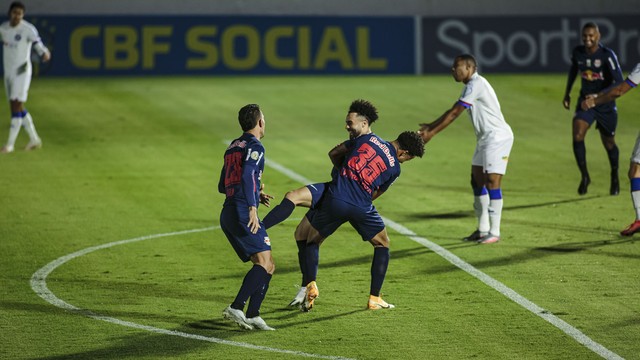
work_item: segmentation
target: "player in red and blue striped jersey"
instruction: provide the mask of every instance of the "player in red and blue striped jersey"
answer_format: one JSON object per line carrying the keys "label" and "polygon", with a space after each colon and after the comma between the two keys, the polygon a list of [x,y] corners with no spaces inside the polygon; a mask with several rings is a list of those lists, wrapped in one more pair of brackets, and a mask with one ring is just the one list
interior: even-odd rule
{"label": "player in red and blue striped jersey", "polygon": [[615,133],[617,125],[617,109],[614,101],[603,103],[593,108],[586,110],[581,109],[580,104],[588,94],[595,94],[614,84],[619,84],[624,80],[615,52],[599,43],[600,35],[598,27],[595,23],[589,22],[583,26],[582,33],[583,44],[574,48],[571,59],[572,65],[568,73],[568,77],[563,104],[566,109],[570,108],[570,94],[572,86],[577,76],[581,76],[581,86],[580,95],[573,118],[573,149],[575,158],[581,173],[581,179],[578,190],[579,195],[585,195],[591,181],[587,167],[584,139],[588,129],[595,121],[610,162],[611,171],[610,194],[616,196],[619,192],[618,168],[619,164],[619,150],[615,142]]}

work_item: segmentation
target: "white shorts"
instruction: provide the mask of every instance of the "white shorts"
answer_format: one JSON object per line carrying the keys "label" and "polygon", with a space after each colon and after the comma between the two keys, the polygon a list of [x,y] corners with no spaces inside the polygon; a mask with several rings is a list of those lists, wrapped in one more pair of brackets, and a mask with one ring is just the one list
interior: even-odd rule
{"label": "white shorts", "polygon": [[483,168],[483,172],[491,174],[494,173],[503,175],[505,174],[511,149],[513,144],[514,138],[512,137],[507,138],[495,141],[491,141],[487,143],[478,143],[475,150],[472,160],[472,166],[480,166]]}
{"label": "white shorts", "polygon": [[21,74],[9,76],[5,75],[5,88],[7,97],[9,101],[13,100],[17,100],[23,103],[27,101],[29,86],[30,88],[31,76],[31,72],[25,72]]}
{"label": "white shorts", "polygon": [[629,161],[640,164],[640,132],[639,133],[632,153],[631,160]]}

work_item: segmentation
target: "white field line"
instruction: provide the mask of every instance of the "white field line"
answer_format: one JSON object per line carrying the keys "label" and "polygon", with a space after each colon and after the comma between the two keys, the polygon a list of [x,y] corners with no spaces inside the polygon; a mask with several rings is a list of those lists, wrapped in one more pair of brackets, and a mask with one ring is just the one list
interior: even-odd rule
{"label": "white field line", "polygon": [[54,295],[47,287],[46,280],[49,274],[60,266],[71,260],[85,255],[95,251],[121,245],[158,238],[215,230],[221,228],[218,226],[145,236],[125,240],[117,241],[84,249],[61,257],[51,262],[40,269],[33,274],[30,281],[31,287],[35,293],[48,302],[60,308],[95,319],[119,325],[138,329],[165,335],[169,335],[220,344],[240,347],[255,350],[280,353],[304,357],[335,360],[353,360],[343,357],[322,355],[268,347],[204,336],[177,331],[153,327],[122,320],[94,313],[89,310],[82,309],[68,303]]}
{"label": "white field line", "polygon": [[[473,276],[513,301],[531,312],[547,321],[580,343],[605,359],[623,359],[622,357],[611,351],[593,340],[579,330],[519,294],[512,289],[466,262],[444,248],[424,238],[419,236],[404,226],[387,218],[383,217],[385,224],[392,229],[431,250],[459,268]],[[304,184],[312,184],[313,182],[275,162],[270,159],[264,164]],[[292,173],[295,177],[288,175]]]}

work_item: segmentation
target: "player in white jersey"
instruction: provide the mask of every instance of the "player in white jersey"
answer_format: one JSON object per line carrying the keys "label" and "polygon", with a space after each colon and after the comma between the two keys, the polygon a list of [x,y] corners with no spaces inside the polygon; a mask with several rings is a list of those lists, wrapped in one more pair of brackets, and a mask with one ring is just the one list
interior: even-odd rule
{"label": "player in white jersey", "polygon": [[0,25],[0,35],[3,45],[3,59],[5,88],[11,111],[11,123],[7,142],[0,152],[9,153],[14,151],[14,145],[21,126],[25,127],[30,139],[26,150],[38,149],[42,146],[42,142],[37,133],[31,116],[23,105],[27,99],[32,73],[32,65],[30,59],[32,45],[45,63],[50,59],[50,52],[42,43],[37,30],[32,24],[24,20],[25,5],[17,1],[10,4],[9,11],[9,20]]}
{"label": "player in white jersey", "polygon": [[[630,189],[632,201],[636,214],[636,220],[625,229],[621,231],[621,235],[626,236],[630,236],[637,232],[640,232],[640,131],[639,133],[632,154],[630,161],[630,165],[628,174],[630,181]],[[581,104],[582,109],[586,111],[598,105],[610,102],[623,95],[633,88],[637,87],[640,82],[640,64],[639,62],[628,76],[626,80],[612,88],[606,89],[600,93],[588,96]]]}
{"label": "player in white jersey", "polygon": [[420,133],[426,142],[454,121],[464,110],[468,110],[477,138],[477,145],[472,160],[471,183],[474,193],[474,207],[478,221],[478,229],[463,240],[487,244],[498,242],[500,238],[500,223],[503,204],[501,186],[501,180],[506,171],[507,164],[514,138],[512,130],[504,118],[495,92],[487,80],[477,73],[477,64],[473,55],[465,54],[455,57],[452,69],[452,74],[456,82],[463,82],[465,86],[459,99],[452,107],[436,120],[428,124],[420,124]]}

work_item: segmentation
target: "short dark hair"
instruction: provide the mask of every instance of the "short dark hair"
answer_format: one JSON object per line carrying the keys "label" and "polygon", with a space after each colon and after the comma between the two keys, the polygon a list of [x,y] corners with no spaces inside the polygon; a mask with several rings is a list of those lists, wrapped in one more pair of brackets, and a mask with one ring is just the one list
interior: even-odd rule
{"label": "short dark hair", "polygon": [[421,136],[415,131],[403,131],[398,137],[397,141],[400,149],[406,151],[412,156],[422,157],[424,154],[424,142]]}
{"label": "short dark hair", "polygon": [[588,22],[583,25],[582,31],[586,30],[584,29],[592,28],[599,32],[599,28],[597,24],[593,22]]}
{"label": "short dark hair", "polygon": [[259,105],[255,104],[248,104],[241,108],[238,114],[238,119],[240,124],[243,131],[247,131],[253,129],[257,125],[261,115],[261,111]]}
{"label": "short dark hair", "polygon": [[15,1],[11,3],[8,11],[9,16],[10,14],[14,8],[21,8],[25,13],[26,9],[25,6],[22,2],[18,1]]}
{"label": "short dark hair", "polygon": [[359,99],[352,102],[349,109],[349,113],[354,112],[361,116],[366,117],[370,125],[378,119],[378,115],[376,107],[368,101],[361,99]]}
{"label": "short dark hair", "polygon": [[466,65],[471,65],[477,68],[477,62],[474,56],[470,54],[463,54],[456,56],[455,61],[461,60],[466,62],[468,64]]}

